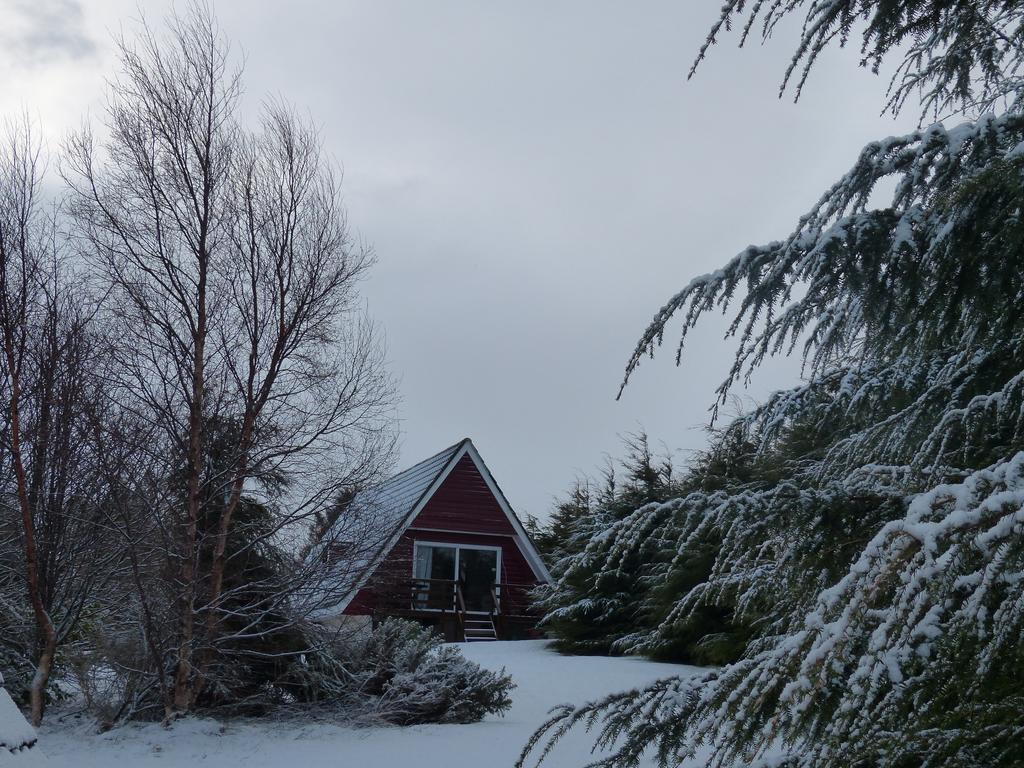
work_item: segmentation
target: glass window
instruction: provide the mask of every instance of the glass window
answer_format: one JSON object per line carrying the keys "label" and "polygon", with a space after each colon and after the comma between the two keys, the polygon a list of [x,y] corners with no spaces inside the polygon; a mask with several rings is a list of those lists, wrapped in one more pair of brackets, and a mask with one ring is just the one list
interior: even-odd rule
{"label": "glass window", "polygon": [[417,543],[414,576],[419,579],[428,579],[451,580],[455,579],[456,553],[456,547],[421,545]]}
{"label": "glass window", "polygon": [[414,577],[423,581],[418,582],[414,589],[415,607],[429,609],[450,609],[454,607],[455,593],[451,583],[455,578],[456,573],[457,551],[454,547],[423,545],[415,544]]}
{"label": "glass window", "polygon": [[414,588],[416,607],[429,609],[454,608],[456,600],[456,582],[461,592],[466,611],[474,612],[489,612],[495,609],[495,588],[499,575],[499,551],[495,549],[486,549],[446,545],[425,544],[416,542],[414,549],[413,576],[417,583]]}

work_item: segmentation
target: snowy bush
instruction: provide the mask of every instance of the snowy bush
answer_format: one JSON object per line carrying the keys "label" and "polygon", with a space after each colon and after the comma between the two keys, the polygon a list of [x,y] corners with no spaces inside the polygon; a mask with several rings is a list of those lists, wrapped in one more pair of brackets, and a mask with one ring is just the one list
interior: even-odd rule
{"label": "snowy bush", "polygon": [[[391,618],[367,633],[338,633],[327,628],[308,624],[295,628],[293,638],[302,652],[283,651],[274,674],[239,663],[222,670],[200,712],[219,717],[307,716],[311,712],[345,723],[406,725],[422,723],[470,723],[507,710],[511,704],[510,693],[515,686],[508,674],[486,670],[463,656],[457,646],[445,644],[437,634],[415,623]],[[105,729],[132,719],[157,719],[162,711],[155,687],[144,676],[133,672],[132,659],[145,650],[128,645],[112,647],[75,665],[74,679],[87,705]]]}
{"label": "snowy bush", "polygon": [[28,751],[33,750],[38,738],[33,728],[29,725],[4,688],[4,677],[0,673],[0,766],[43,765],[44,762],[37,749],[31,757]]}
{"label": "snowy bush", "polygon": [[[23,587],[15,578],[0,584],[0,672],[4,677],[7,694],[20,706],[29,704],[31,687],[36,668],[33,653],[35,634],[31,615],[23,599]],[[68,698],[55,678],[50,678],[43,690],[43,699],[47,705]],[[62,658],[57,659],[58,672],[65,672]],[[0,563],[0,572],[4,571],[4,565]]]}
{"label": "snowy bush", "polygon": [[475,723],[489,714],[505,712],[511,705],[510,693],[515,686],[508,674],[486,670],[464,657],[456,646],[444,644],[439,636],[415,623],[396,619],[387,619],[365,639],[348,645],[344,665],[350,680],[345,703],[360,719],[406,725],[421,723]]}

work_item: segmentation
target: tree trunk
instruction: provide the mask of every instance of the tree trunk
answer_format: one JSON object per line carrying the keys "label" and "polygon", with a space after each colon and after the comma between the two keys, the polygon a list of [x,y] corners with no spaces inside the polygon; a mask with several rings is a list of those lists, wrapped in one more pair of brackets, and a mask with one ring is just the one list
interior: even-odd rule
{"label": "tree trunk", "polygon": [[10,377],[9,413],[11,429],[11,455],[16,481],[17,497],[22,520],[26,566],[26,582],[28,594],[36,621],[40,652],[30,690],[31,718],[32,724],[37,727],[41,724],[45,705],[45,689],[49,681],[57,642],[56,630],[44,604],[41,593],[34,522],[28,492],[21,440],[20,405],[21,396],[20,377],[20,367],[17,363],[12,329],[7,327],[4,334],[4,351]]}
{"label": "tree trunk", "polygon": [[43,647],[39,654],[36,671],[33,677],[30,690],[31,721],[33,726],[39,727],[42,721],[45,707],[45,690],[51,676],[56,649],[57,639],[52,623],[47,615],[48,633],[44,640]]}
{"label": "tree trunk", "polygon": [[203,451],[203,417],[206,317],[206,274],[205,263],[201,263],[197,292],[197,320],[194,341],[191,400],[189,418],[189,430],[187,494],[188,494],[181,571],[182,588],[178,654],[172,701],[172,712],[168,713],[168,719],[188,712],[195,699],[196,683],[192,660],[195,636],[195,606],[198,558],[197,545],[197,533],[202,491]]}
{"label": "tree trunk", "polygon": [[222,594],[226,563],[226,549],[228,536],[234,513],[240,502],[248,463],[247,459],[252,433],[253,418],[248,414],[244,420],[240,443],[240,454],[232,481],[231,490],[228,501],[219,518],[210,573],[209,600],[206,621],[207,650],[202,659],[199,679],[196,690],[196,696],[200,692],[208,670],[214,659],[214,651],[213,644],[219,631],[220,620],[217,605]]}

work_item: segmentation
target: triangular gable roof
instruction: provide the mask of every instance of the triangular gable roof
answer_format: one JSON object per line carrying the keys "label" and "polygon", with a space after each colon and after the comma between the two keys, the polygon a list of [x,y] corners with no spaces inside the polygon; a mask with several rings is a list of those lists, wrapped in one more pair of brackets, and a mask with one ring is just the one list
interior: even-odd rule
{"label": "triangular gable roof", "polygon": [[360,576],[334,611],[344,611],[358,591],[362,588],[454,468],[464,456],[469,456],[518,536],[519,547],[531,568],[539,580],[550,581],[550,574],[525,530],[471,440],[465,438],[459,442],[393,476],[371,491],[356,497],[351,505],[361,511],[371,510],[378,523],[383,516],[386,525],[394,525],[395,529],[384,545],[359,568]]}
{"label": "triangular gable roof", "polygon": [[467,441],[468,438],[398,473],[377,486],[361,494],[354,500],[354,504],[365,509],[371,509],[379,524],[382,520],[385,525],[401,525],[426,495],[436,480],[451,464],[453,459]]}
{"label": "triangular gable roof", "polygon": [[[536,548],[518,517],[515,513],[472,442],[467,438],[465,442],[465,454],[470,456],[484,480],[519,537],[520,548],[524,556],[538,578],[544,581],[551,581],[551,576]],[[453,468],[461,457],[456,457],[451,465]]]}

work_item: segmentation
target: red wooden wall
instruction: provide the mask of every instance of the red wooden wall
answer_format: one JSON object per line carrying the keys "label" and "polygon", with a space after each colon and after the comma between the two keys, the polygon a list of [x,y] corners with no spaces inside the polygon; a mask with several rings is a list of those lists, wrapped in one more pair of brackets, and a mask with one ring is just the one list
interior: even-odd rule
{"label": "red wooden wall", "polygon": [[486,484],[469,454],[462,457],[410,526],[416,528],[513,535],[515,530]]}

